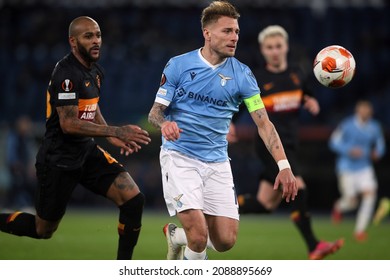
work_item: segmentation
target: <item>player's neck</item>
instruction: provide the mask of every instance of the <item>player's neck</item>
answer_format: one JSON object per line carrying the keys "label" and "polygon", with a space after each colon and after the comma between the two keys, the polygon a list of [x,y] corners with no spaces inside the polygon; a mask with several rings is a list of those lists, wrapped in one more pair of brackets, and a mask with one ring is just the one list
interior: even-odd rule
{"label": "player's neck", "polygon": [[368,123],[370,119],[368,118],[367,118],[357,115],[356,118],[358,123],[363,126],[367,124]]}
{"label": "player's neck", "polygon": [[85,60],[84,60],[82,56],[77,52],[72,51],[73,54],[80,63],[85,67],[89,69],[93,68],[92,67],[93,62],[88,62]]}
{"label": "player's neck", "polygon": [[207,47],[203,47],[200,51],[201,56],[210,64],[214,66],[218,65],[222,63],[226,60],[226,57],[222,57],[213,52],[208,48]]}
{"label": "player's neck", "polygon": [[267,64],[266,67],[267,70],[273,73],[280,73],[286,70],[288,65],[287,66],[287,62],[283,62],[285,63],[275,64]]}

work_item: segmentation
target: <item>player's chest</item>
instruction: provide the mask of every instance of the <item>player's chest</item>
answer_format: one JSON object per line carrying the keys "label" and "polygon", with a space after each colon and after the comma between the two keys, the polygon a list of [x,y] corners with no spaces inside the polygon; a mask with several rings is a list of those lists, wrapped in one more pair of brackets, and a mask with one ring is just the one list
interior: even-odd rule
{"label": "player's chest", "polygon": [[347,130],[346,134],[350,141],[351,142],[357,145],[370,145],[370,144],[375,142],[375,134],[376,136],[374,129],[370,126],[363,127],[361,126],[357,126],[355,123],[354,126],[350,126]]}
{"label": "player's chest", "polygon": [[285,92],[300,90],[302,87],[302,82],[299,76],[296,73],[292,72],[290,73],[286,73],[282,75],[274,75],[264,76],[259,78],[260,82],[261,94],[262,96],[275,95]]}
{"label": "player's chest", "polygon": [[84,99],[94,98],[99,97],[100,93],[101,81],[101,76],[97,73],[89,73],[80,77],[79,84],[79,98]]}
{"label": "player's chest", "polygon": [[219,100],[230,100],[238,95],[238,89],[239,87],[237,79],[229,72],[225,71],[206,69],[193,69],[184,72],[177,87],[176,92],[178,98],[195,99],[195,100],[205,98],[203,99],[211,98]]}

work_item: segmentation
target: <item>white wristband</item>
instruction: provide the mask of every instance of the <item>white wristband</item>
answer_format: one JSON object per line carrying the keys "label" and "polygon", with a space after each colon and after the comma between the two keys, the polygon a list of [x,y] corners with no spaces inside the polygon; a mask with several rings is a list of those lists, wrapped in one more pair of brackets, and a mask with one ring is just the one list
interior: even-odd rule
{"label": "white wristband", "polygon": [[290,165],[287,159],[282,159],[284,160],[280,160],[277,162],[278,168],[279,166],[279,171],[283,170],[284,169],[290,168],[291,169]]}

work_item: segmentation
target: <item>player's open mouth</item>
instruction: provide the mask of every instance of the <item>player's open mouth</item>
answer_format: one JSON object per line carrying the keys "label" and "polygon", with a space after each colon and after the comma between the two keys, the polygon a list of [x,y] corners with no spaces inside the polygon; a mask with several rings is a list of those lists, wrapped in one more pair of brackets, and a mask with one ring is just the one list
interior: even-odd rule
{"label": "player's open mouth", "polygon": [[91,49],[90,52],[92,55],[96,55],[99,54],[100,50],[100,48],[96,47],[95,47]]}

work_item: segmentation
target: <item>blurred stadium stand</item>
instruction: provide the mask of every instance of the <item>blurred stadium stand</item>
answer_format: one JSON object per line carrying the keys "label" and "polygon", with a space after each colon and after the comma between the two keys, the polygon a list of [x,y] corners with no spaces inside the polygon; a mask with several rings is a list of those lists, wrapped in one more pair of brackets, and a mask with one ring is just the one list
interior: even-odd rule
{"label": "blurred stadium stand", "polygon": [[[79,0],[0,0],[0,98],[0,134],[5,135],[9,123],[20,114],[29,114],[38,126],[44,124],[46,86],[55,63],[68,52],[67,30],[70,20],[81,15],[89,15],[99,22],[103,35],[103,48],[100,63],[106,71],[101,100],[101,108],[108,122],[116,124],[132,122],[145,126],[147,115],[154,99],[164,65],[170,57],[200,47],[203,43],[199,20],[201,9],[211,1],[181,0]],[[307,73],[313,79],[311,67],[315,54],[325,46],[333,44],[342,45],[352,52],[357,63],[356,76],[347,87],[336,90],[330,90],[313,81],[313,88],[322,108],[320,116],[314,119],[303,112],[302,140],[305,144],[304,157],[309,168],[305,176],[310,186],[312,207],[328,208],[337,194],[333,169],[333,158],[327,148],[327,138],[331,129],[346,115],[352,112],[355,102],[362,97],[373,101],[377,119],[381,121],[388,135],[390,123],[390,80],[387,75],[390,62],[390,13],[389,2],[385,0],[328,0],[239,0],[231,2],[237,6],[241,14],[240,25],[240,40],[236,57],[252,68],[259,67],[262,61],[258,52],[257,35],[260,29],[270,24],[279,24],[284,26],[290,34],[291,59],[302,64]],[[162,205],[159,169],[157,160],[160,141],[155,134],[154,143],[126,162],[132,175],[149,196],[152,205]],[[235,145],[231,147],[232,159],[237,158],[237,184],[242,187],[256,184],[255,168],[261,168],[257,160],[251,157],[251,145]],[[241,120],[243,141],[251,141],[251,126],[245,116]],[[388,185],[390,179],[384,168],[390,162],[388,154],[379,167],[379,178]],[[6,182],[6,176],[0,172],[0,196],[2,183]],[[83,201],[86,194],[80,191],[79,198]],[[0,154],[0,168],[4,152],[2,147]]]}

